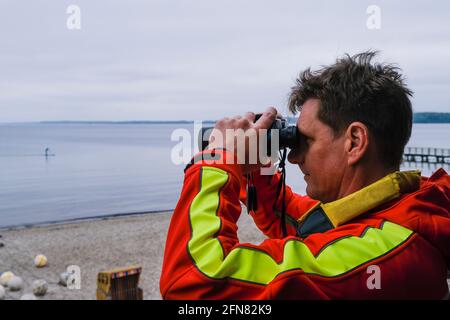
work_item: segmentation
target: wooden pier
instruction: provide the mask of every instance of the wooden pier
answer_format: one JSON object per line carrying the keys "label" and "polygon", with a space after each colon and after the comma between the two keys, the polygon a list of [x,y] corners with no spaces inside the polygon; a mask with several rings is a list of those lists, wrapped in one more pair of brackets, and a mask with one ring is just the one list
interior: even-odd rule
{"label": "wooden pier", "polygon": [[429,163],[434,164],[450,164],[450,149],[437,148],[417,147],[407,147],[404,152],[403,159],[406,163],[407,162]]}

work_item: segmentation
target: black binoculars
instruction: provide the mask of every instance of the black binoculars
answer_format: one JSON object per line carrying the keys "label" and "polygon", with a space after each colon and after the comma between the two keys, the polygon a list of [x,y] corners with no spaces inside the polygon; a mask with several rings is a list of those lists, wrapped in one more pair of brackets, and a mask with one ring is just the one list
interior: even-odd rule
{"label": "black binoculars", "polygon": [[[296,125],[290,125],[286,119],[279,117],[278,116],[267,131],[267,155],[270,156],[271,154],[270,150],[271,150],[272,139],[274,138],[274,131],[277,130],[278,132],[278,140],[279,138],[278,149],[281,150],[287,148],[293,149],[294,147],[298,145],[300,138],[300,134],[297,129]],[[201,150],[203,150],[208,146],[210,134],[211,134],[213,127],[203,127],[200,132],[199,139],[199,146],[201,146]],[[255,122],[260,118],[262,114],[257,114],[255,118]]]}

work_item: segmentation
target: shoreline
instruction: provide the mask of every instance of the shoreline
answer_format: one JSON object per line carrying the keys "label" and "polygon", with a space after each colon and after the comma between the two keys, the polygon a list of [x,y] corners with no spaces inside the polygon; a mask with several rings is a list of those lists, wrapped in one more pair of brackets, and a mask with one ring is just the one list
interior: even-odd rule
{"label": "shoreline", "polygon": [[170,212],[173,212],[174,209],[166,209],[164,210],[145,211],[122,213],[116,213],[112,214],[100,215],[85,217],[75,218],[60,220],[52,220],[40,222],[32,223],[28,223],[13,225],[0,226],[0,232],[3,231],[19,230],[32,228],[52,226],[55,225],[67,224],[85,222],[92,221],[105,220],[115,218],[128,217],[141,215],[154,214],[162,214]]}

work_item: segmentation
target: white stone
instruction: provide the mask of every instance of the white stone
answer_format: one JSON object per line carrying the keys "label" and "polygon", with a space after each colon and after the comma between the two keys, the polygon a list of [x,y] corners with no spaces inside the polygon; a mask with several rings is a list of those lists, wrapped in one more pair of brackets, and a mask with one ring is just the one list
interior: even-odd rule
{"label": "white stone", "polygon": [[4,287],[1,285],[0,286],[0,300],[4,300],[6,295]]}
{"label": "white stone", "polygon": [[3,272],[1,276],[0,277],[0,285],[5,286],[7,286],[10,279],[11,280],[14,276],[14,274],[12,272],[8,271],[7,272]]}
{"label": "white stone", "polygon": [[60,274],[60,278],[59,283],[64,286],[67,286],[67,282],[70,275],[70,273],[68,272],[63,272]]}
{"label": "white stone", "polygon": [[41,279],[37,280],[36,279],[33,283],[33,291],[34,295],[39,296],[44,296],[46,293],[48,289],[48,285],[46,281]]}
{"label": "white stone", "polygon": [[23,286],[23,282],[22,278],[18,277],[19,276],[14,276],[10,281],[9,279],[8,286],[11,291],[18,291],[22,290]]}
{"label": "white stone", "polygon": [[31,294],[27,293],[29,294],[25,294],[19,299],[22,300],[37,300],[36,296],[32,294]]}

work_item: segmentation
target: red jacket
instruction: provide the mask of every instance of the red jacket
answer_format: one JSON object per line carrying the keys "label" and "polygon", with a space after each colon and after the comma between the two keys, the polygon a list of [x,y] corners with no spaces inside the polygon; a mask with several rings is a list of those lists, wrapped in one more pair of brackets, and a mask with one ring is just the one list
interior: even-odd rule
{"label": "red jacket", "polygon": [[[447,272],[450,266],[450,177],[442,168],[429,178],[422,177],[419,189],[383,204],[338,227],[302,238],[296,235],[298,220],[318,202],[296,194],[286,188],[287,237],[282,237],[280,219],[274,211],[275,190],[280,176],[256,176],[254,182],[258,191],[258,210],[251,213],[256,225],[270,238],[258,245],[238,242],[236,223],[241,213],[240,194],[245,181],[237,165],[216,164],[199,161],[186,170],[184,185],[169,228],[160,283],[161,293],[164,299],[418,299],[440,299],[448,297]],[[219,151],[219,155],[224,159],[231,155]],[[275,207],[280,207],[281,196]]]}

